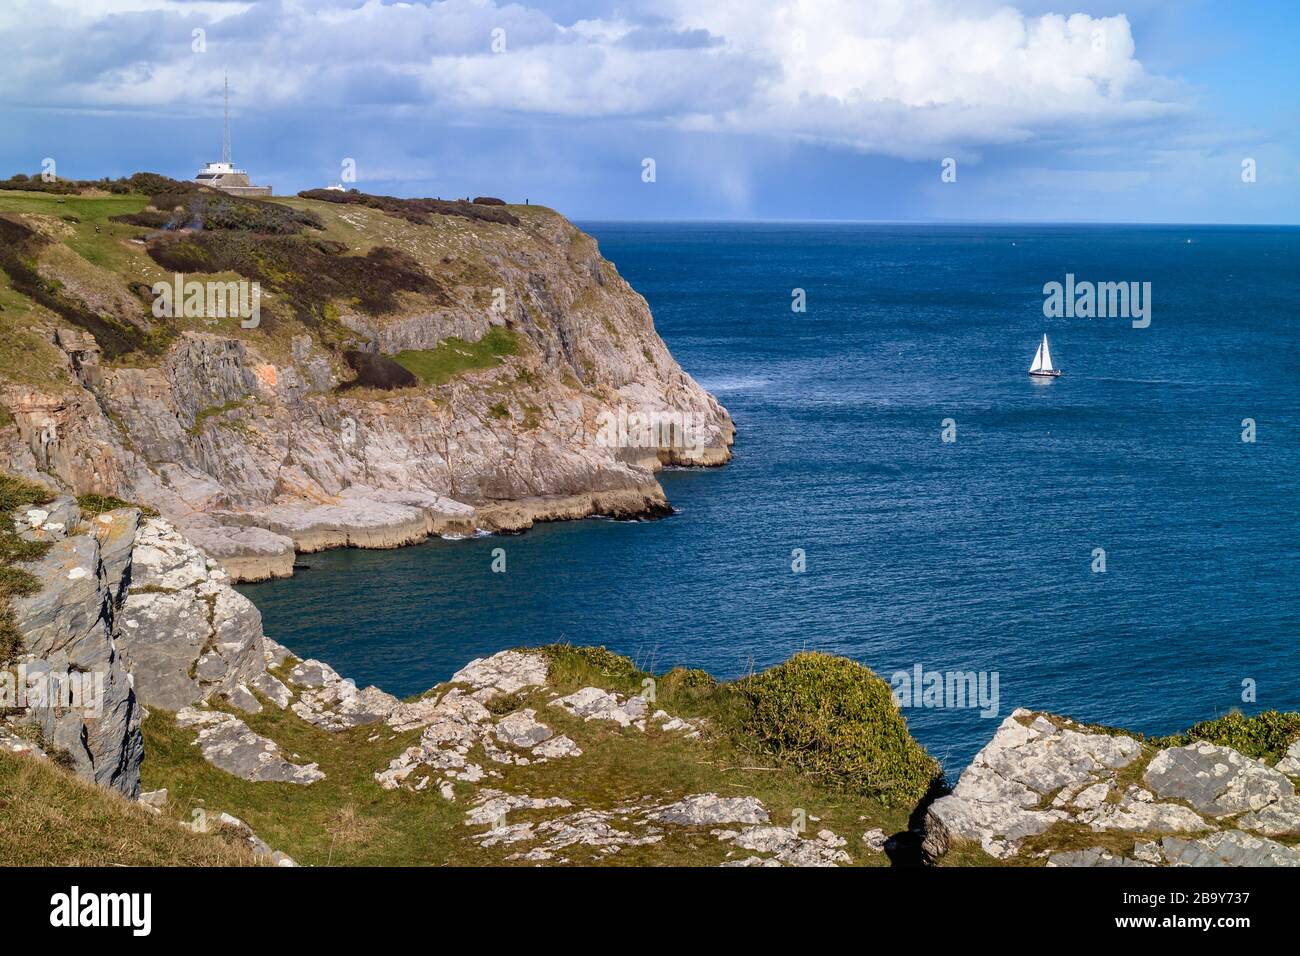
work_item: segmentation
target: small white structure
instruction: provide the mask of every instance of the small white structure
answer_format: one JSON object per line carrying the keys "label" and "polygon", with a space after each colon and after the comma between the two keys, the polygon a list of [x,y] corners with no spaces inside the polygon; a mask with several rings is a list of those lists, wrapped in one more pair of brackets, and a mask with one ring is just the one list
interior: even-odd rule
{"label": "small white structure", "polygon": [[272,186],[253,186],[247,173],[236,168],[231,160],[228,82],[227,77],[224,87],[224,119],[222,160],[218,162],[210,162],[196,175],[194,180],[197,184],[212,187],[234,195],[247,196],[272,196]]}

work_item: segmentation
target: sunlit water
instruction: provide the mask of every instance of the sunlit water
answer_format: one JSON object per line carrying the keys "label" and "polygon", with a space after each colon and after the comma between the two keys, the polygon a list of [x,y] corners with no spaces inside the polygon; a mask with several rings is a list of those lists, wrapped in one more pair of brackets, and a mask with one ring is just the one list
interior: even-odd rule
{"label": "sunlit water", "polygon": [[[300,654],[322,658],[347,675],[404,696],[423,690],[474,657],[517,645],[558,641],[606,645],[657,671],[688,663],[726,679],[812,648],[848,655],[887,676],[899,669],[997,672],[1000,692],[996,720],[971,709],[909,708],[912,731],[954,771],[961,768],[1016,705],[1051,709],[1082,719],[1163,734],[1230,709],[1300,708],[1300,522],[1297,518],[1300,231],[1275,229],[970,226],[588,224],[606,255],[650,302],[658,329],[681,364],[730,409],[740,429],[733,462],[721,470],[664,472],[660,480],[679,514],[657,522],[588,521],[540,526],[522,536],[427,544],[397,551],[339,551],[308,556],[295,579],[241,588],[262,608],[267,632]],[[1042,286],[1069,273],[1084,281],[1151,281],[1154,311],[1149,329],[1122,319],[1044,319]],[[1044,330],[1064,376],[1041,384],[1025,374]],[[507,548],[508,573],[492,573],[490,550]],[[790,311],[794,288],[806,290],[807,313]],[[1246,418],[1256,421],[1257,442],[1240,440]],[[956,442],[940,440],[945,418],[956,422]],[[794,548],[806,553],[806,572],[791,571]],[[1255,681],[1257,702],[1242,702],[1243,681]],[[1105,573],[1094,573],[1096,548],[1105,549]]]}

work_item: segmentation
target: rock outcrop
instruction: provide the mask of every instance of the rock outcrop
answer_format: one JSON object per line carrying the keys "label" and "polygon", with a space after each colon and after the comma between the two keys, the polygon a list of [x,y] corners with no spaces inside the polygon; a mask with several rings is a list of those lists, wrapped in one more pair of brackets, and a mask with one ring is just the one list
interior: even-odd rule
{"label": "rock outcrop", "polygon": [[[338,315],[329,335],[276,311],[276,332],[212,329],[216,322],[180,329],[162,355],[121,364],[105,361],[93,336],[33,311],[32,328],[46,335],[62,365],[57,386],[0,382],[0,403],[11,412],[12,425],[0,426],[0,467],[79,493],[109,494],[154,506],[238,581],[291,575],[294,553],[343,546],[393,548],[436,535],[522,530],[535,522],[605,514],[624,517],[664,514],[671,510],[653,473],[663,464],[714,465],[728,461],[734,429],[726,411],[679,367],[656,332],[646,303],[600,255],[594,242],[552,211],[533,208],[513,225],[475,220],[415,223],[368,208],[320,203],[319,215],[362,245],[376,228],[417,260],[438,291],[412,296],[387,315],[362,314],[350,303],[329,306]],[[365,353],[437,355],[454,370],[408,388],[340,390],[354,375],[331,338],[351,338]],[[456,370],[454,361],[492,334],[506,337],[492,361]],[[102,269],[96,277],[130,303],[129,278]]]}
{"label": "rock outcrop", "polygon": [[164,518],[150,518],[141,524],[132,549],[130,581],[120,615],[119,644],[127,665],[135,677],[137,691],[146,705],[175,711],[220,693],[251,709],[257,703],[248,696],[246,685],[264,671],[261,618],[255,606],[231,587],[229,576],[218,564],[175,530]]}
{"label": "rock outcrop", "polygon": [[[932,860],[944,856],[956,842],[973,842],[998,859],[1042,857],[1053,866],[1247,865],[1300,865],[1300,852],[1271,838],[1300,836],[1300,802],[1293,779],[1278,768],[1295,769],[1283,759],[1274,768],[1228,747],[1202,742],[1160,749],[1120,733],[1096,731],[1059,717],[1017,710],[1003,722],[992,740],[963,773],[952,793],[935,801],[926,811],[923,849]],[[1052,835],[1059,832],[1087,842],[1080,832],[1097,834],[1098,845],[1078,850],[1055,850]],[[1116,842],[1130,846],[1124,853],[1116,849]]]}
{"label": "rock outcrop", "polygon": [[14,526],[26,537],[51,543],[44,556],[26,567],[42,585],[37,593],[12,600],[15,625],[23,640],[22,652],[10,665],[31,696],[6,720],[13,726],[30,728],[39,735],[39,751],[64,755],[77,775],[133,797],[139,792],[143,743],[140,728],[141,712],[129,671],[118,646],[124,582],[129,574],[129,557],[140,513],[134,509],[112,511],[86,522],[75,500],[65,497],[46,505],[18,509]]}
{"label": "rock outcrop", "polygon": [[[38,593],[13,600],[14,620],[23,641],[23,653],[10,665],[33,687],[52,688],[43,699],[33,696],[7,719],[10,726],[30,728],[36,735],[35,750],[65,756],[79,776],[133,796],[139,791],[143,741],[141,733],[142,705],[177,711],[219,696],[253,713],[262,706],[250,687],[275,700],[285,688],[268,673],[259,611],[230,586],[228,574],[160,517],[142,518],[136,508],[115,509],[85,520],[74,498],[65,497],[48,504],[17,509],[14,526],[24,538],[50,542],[44,557],[26,567],[42,585]],[[207,737],[223,739],[226,751],[246,755],[248,747],[235,747],[235,732],[207,732]]]}

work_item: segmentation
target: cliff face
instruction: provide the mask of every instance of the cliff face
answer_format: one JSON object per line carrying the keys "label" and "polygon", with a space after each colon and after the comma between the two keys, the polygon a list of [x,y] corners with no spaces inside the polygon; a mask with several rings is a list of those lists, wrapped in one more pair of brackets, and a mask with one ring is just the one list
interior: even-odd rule
{"label": "cliff face", "polygon": [[[323,661],[301,660],[264,634],[257,609],[230,587],[228,574],[166,521],[128,508],[86,515],[69,497],[15,511],[15,531],[50,546],[31,568],[42,588],[11,603],[23,651],[8,667],[101,680],[93,711],[32,700],[0,715],[0,748],[58,758],[85,779],[135,797],[145,771],[151,791],[140,798],[177,825],[191,825],[196,808],[241,830],[255,852],[285,864],[260,838],[308,863],[330,862],[335,846],[319,839],[347,811],[356,828],[346,863],[622,863],[743,866],[880,864],[923,851],[944,863],[1073,866],[1300,865],[1300,717],[1289,713],[1219,719],[1171,739],[1153,740],[1021,709],[1008,716],[953,789],[924,807],[924,827],[913,798],[881,801],[880,784],[842,787],[808,766],[813,751],[835,772],[861,769],[845,741],[896,739],[901,721],[889,707],[853,712],[853,736],[821,716],[827,691],[792,696],[790,676],[858,674],[857,682],[830,682],[842,712],[849,687],[884,683],[850,661],[812,654],[737,684],[719,684],[700,672],[679,669],[653,677],[606,650],[565,646],[505,651],[467,664],[447,682],[404,702],[376,687],[359,688]],[[770,750],[762,714],[802,727],[795,714],[817,718],[790,762]],[[123,862],[108,843],[101,851],[106,862]]]}
{"label": "cliff face", "polygon": [[9,740],[13,729],[35,733],[37,749],[60,753],[78,776],[133,797],[139,793],[143,744],[140,708],[130,672],[116,641],[122,625],[122,613],[139,513],[133,509],[111,512],[85,523],[75,500],[64,498],[48,504],[19,510],[16,524],[30,540],[49,541],[49,551],[28,568],[42,586],[37,593],[12,601],[14,622],[23,639],[22,654],[6,664],[6,678],[14,676],[14,688],[27,694],[0,728],[0,735]]}
{"label": "cliff face", "polygon": [[[84,235],[34,212],[6,214],[38,237],[29,245],[40,274],[92,313],[110,317],[155,347],[124,352],[91,321],[71,326],[66,302],[32,303],[22,322],[46,371],[43,377],[0,368],[0,396],[13,422],[0,435],[0,467],[80,493],[99,492],[154,505],[241,578],[290,573],[293,551],[347,544],[392,547],[438,533],[521,528],[540,518],[652,514],[668,507],[653,473],[662,463],[715,465],[727,461],[734,428],[725,410],[680,368],[655,331],[648,308],[586,236],[552,211],[512,206],[514,223],[433,214],[412,220],[358,205],[293,200],[322,224],[292,254],[320,245],[332,254],[306,260],[316,273],[292,274],[276,259],[285,240],[247,254],[248,235],[226,231],[178,236],[105,220],[93,237],[104,249],[90,261],[68,253]],[[153,319],[140,285],[172,280],[174,263],[185,259],[228,280],[232,262],[265,284],[260,326],[246,329],[234,318]],[[421,275],[378,307],[366,301],[369,273],[348,287],[325,274],[388,263],[373,283],[390,280],[396,268],[378,252],[402,257],[400,276]],[[366,388],[356,355],[397,359],[414,372],[407,388]],[[669,427],[636,429],[637,415]]]}

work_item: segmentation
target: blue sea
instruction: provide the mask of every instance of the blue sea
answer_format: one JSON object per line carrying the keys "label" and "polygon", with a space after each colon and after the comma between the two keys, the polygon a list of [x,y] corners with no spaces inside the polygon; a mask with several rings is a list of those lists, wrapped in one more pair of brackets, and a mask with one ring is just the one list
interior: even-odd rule
{"label": "blue sea", "polygon": [[[1231,710],[1300,709],[1300,230],[1280,228],[976,225],[586,223],[605,255],[649,302],[659,331],[681,364],[729,408],[739,428],[734,461],[725,468],[661,473],[675,516],[652,522],[583,521],[539,526],[522,536],[433,543],[395,551],[340,551],[306,556],[295,579],[242,587],[262,611],[268,635],[357,679],[405,696],[426,689],[474,657],[512,646],[559,641],[605,645],[658,672],[683,663],[728,679],[810,648],[846,655],[888,677],[897,671],[980,672],[999,677],[996,717],[971,707],[908,707],[910,729],[955,774],[1016,706],[1039,708],[1149,733],[1169,733]],[[1143,329],[1122,318],[1045,318],[1043,286],[1070,273],[1080,282],[1151,282],[1151,323]],[[1025,374],[1045,331],[1062,377],[1042,383]],[[506,547],[508,573],[491,573],[491,550]],[[806,313],[790,309],[795,288],[806,292]],[[803,549],[806,571],[792,571],[794,549]],[[1254,421],[1255,441],[1242,441],[1245,418]],[[947,419],[955,423],[955,442],[941,440]]]}

